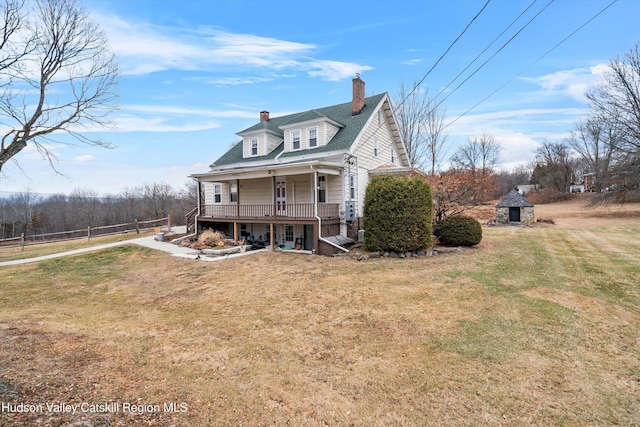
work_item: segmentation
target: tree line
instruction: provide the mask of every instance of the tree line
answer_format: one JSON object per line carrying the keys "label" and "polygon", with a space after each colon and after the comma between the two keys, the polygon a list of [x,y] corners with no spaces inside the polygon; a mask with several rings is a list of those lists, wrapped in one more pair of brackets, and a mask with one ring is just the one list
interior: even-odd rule
{"label": "tree line", "polygon": [[190,184],[180,191],[174,190],[170,185],[163,183],[152,183],[126,189],[119,194],[102,196],[90,189],[74,189],[69,195],[59,194],[43,196],[27,191],[0,198],[0,238],[18,237],[23,233],[29,235],[84,229],[88,227],[95,227],[155,219],[171,216],[173,226],[185,224],[185,214],[196,206],[196,186]]}
{"label": "tree line", "polygon": [[478,205],[503,195],[518,185],[529,184],[534,186],[538,200],[551,201],[566,197],[572,184],[582,184],[585,176],[594,177],[591,190],[602,192],[604,198],[612,195],[622,200],[637,200],[640,196],[640,45],[636,44],[630,51],[611,60],[601,83],[585,93],[591,110],[586,118],[578,122],[566,139],[541,142],[531,161],[511,171],[497,171],[495,167],[499,162],[501,147],[490,134],[469,137],[455,152],[451,153],[445,123],[446,109],[426,92],[418,90],[418,84],[414,84],[412,89],[402,84],[394,101],[398,127],[404,141],[410,165],[417,170],[423,171],[431,185],[434,201],[434,222],[440,222],[444,217],[461,213],[472,206]]}

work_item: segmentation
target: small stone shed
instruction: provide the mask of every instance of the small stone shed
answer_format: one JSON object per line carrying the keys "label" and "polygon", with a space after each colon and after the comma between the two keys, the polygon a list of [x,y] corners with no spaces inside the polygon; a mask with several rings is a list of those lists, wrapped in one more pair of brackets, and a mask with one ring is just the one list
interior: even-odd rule
{"label": "small stone shed", "polygon": [[514,223],[521,224],[534,222],[534,205],[519,193],[517,189],[512,189],[496,206],[496,218],[495,222],[505,224]]}

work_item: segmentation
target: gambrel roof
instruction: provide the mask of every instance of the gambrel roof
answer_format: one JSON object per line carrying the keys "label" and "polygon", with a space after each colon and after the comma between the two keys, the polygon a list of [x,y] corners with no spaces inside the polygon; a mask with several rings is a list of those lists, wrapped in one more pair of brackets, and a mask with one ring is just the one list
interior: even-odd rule
{"label": "gambrel roof", "polygon": [[[283,136],[283,141],[271,152],[262,156],[243,157],[243,145],[241,140],[213,163],[211,168],[234,164],[248,164],[272,160],[276,158],[283,159],[290,157],[297,157],[306,153],[311,154],[333,152],[343,150],[348,151],[381,101],[388,95],[385,93],[365,98],[365,106],[358,115],[352,115],[352,102],[325,107],[273,118],[258,123],[238,133],[238,135],[264,130],[268,130]],[[325,145],[305,150],[299,150],[292,152],[284,152],[284,133],[281,127],[288,127],[297,123],[302,123],[320,119],[325,119],[330,121],[340,128],[330,141]]]}
{"label": "gambrel roof", "polygon": [[530,202],[515,189],[513,189],[495,206],[499,208],[516,207],[533,207],[534,205]]}

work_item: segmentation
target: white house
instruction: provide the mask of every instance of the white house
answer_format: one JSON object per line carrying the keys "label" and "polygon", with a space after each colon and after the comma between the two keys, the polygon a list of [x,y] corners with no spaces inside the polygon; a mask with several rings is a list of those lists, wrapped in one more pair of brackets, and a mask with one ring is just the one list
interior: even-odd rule
{"label": "white house", "polygon": [[260,122],[237,133],[242,139],[211,165],[209,171],[192,175],[198,183],[198,207],[195,223],[195,229],[214,228],[225,232],[236,240],[251,240],[267,242],[272,249],[276,246],[313,251],[320,254],[330,254],[343,249],[343,243],[357,239],[357,232],[360,227],[365,191],[372,175],[385,173],[408,174],[410,170],[405,148],[398,129],[388,94],[384,93],[365,98],[365,84],[358,75],[352,80],[353,94],[351,102],[271,118],[268,111],[260,111]]}

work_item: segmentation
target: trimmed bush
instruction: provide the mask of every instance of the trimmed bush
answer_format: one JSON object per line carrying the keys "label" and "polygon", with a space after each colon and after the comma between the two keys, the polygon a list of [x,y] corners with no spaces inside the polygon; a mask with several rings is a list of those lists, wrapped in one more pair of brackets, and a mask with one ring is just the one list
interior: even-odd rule
{"label": "trimmed bush", "polygon": [[381,251],[400,252],[415,251],[427,248],[432,245],[432,202],[430,185],[420,178],[412,179],[389,175],[373,177],[366,190],[363,213],[363,217],[365,233],[364,242],[365,249],[371,251]]}
{"label": "trimmed bush", "polygon": [[480,243],[482,236],[482,231],[481,224],[475,218],[464,215],[453,215],[445,218],[434,226],[434,233],[442,245],[453,246],[464,246],[469,247]]}

